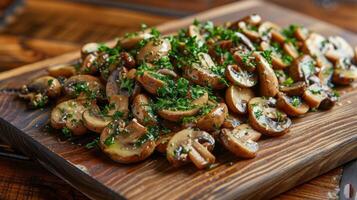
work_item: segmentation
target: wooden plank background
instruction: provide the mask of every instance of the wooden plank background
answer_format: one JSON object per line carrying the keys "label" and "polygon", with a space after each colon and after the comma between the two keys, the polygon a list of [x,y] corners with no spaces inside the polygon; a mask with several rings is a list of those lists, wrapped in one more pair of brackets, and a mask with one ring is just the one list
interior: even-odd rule
{"label": "wooden plank background", "polygon": [[[60,17],[63,13],[62,11],[67,10],[66,15],[70,15],[70,10],[78,10],[79,15],[74,15],[73,18],[78,19],[77,24],[87,20],[81,16],[85,13],[91,13],[98,8],[91,6],[86,6],[73,3],[68,3],[60,4],[55,2],[37,1],[30,0],[28,5],[23,14],[18,17],[22,20],[10,25],[10,29],[4,30],[0,36],[1,41],[6,45],[11,40],[10,44],[0,47],[0,56],[5,54],[0,60],[12,66],[10,67],[16,67],[21,64],[29,63],[69,51],[78,48],[79,45],[86,41],[86,38],[77,38],[66,41],[67,37],[71,32],[62,33],[62,31],[54,32],[53,30],[63,27],[71,27],[71,24],[66,21],[62,21]],[[341,170],[338,169],[308,184],[306,184],[278,198],[311,198],[322,199],[320,197],[333,196],[338,182],[338,177]],[[101,30],[90,36],[91,38],[87,41],[102,41],[113,38],[115,31],[109,32],[114,26],[123,23],[120,29],[116,30],[118,34],[130,30],[136,29],[138,24],[146,19],[148,15],[154,20],[149,24],[153,25],[165,21],[170,20],[170,18],[148,14],[135,12],[133,15],[143,16],[134,23],[127,23],[133,19],[130,18],[126,21],[116,21],[118,24],[113,24],[101,26]],[[41,19],[41,15],[46,14],[54,19],[58,16],[58,21],[50,21],[54,24],[47,29],[48,23]],[[30,24],[39,27],[35,30],[51,29],[53,31],[42,31],[31,33],[31,26],[21,30],[22,25],[29,24],[24,22],[30,22]],[[104,13],[110,13],[107,17],[119,16],[115,13],[115,9],[101,8]],[[97,25],[96,23],[103,23],[103,21],[93,21],[89,20],[89,27],[93,27]],[[12,49],[17,49],[16,53],[9,57],[6,54],[13,53]],[[85,29],[82,34],[85,34],[91,31],[90,29]],[[347,28],[354,29],[353,24]],[[108,32],[108,36],[100,32]],[[53,9],[46,10],[47,6]],[[1,67],[5,66],[2,62]],[[54,180],[60,181],[53,177]],[[82,7],[85,9],[77,9]]]}

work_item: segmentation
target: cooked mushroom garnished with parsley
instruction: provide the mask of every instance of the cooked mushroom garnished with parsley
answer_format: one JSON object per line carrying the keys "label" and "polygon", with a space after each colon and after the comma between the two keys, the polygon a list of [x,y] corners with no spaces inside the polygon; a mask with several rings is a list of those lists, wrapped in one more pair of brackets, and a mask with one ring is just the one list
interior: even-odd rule
{"label": "cooked mushroom garnished with parsley", "polygon": [[216,163],[216,157],[221,151],[213,148],[224,148],[240,158],[254,158],[259,152],[259,139],[261,135],[276,137],[288,133],[293,122],[289,117],[300,117],[307,114],[309,110],[330,110],[340,98],[333,85],[350,85],[357,77],[357,47],[355,51],[345,40],[338,36],[326,37],[299,25],[291,25],[285,28],[266,20],[255,14],[218,26],[210,22],[195,22],[187,28],[180,30],[177,34],[163,35],[156,29],[143,25],[141,30],[118,38],[117,43],[113,46],[97,43],[88,43],[82,47],[81,56],[77,63],[52,66],[47,70],[48,74],[35,79],[20,89],[19,97],[29,101],[32,108],[40,108],[54,104],[51,114],[50,125],[67,137],[89,134],[101,134],[97,140],[101,151],[115,161],[122,163],[132,163],[141,161],[147,158],[156,150],[166,155],[167,160],[176,167],[191,162],[199,169],[209,168]]}

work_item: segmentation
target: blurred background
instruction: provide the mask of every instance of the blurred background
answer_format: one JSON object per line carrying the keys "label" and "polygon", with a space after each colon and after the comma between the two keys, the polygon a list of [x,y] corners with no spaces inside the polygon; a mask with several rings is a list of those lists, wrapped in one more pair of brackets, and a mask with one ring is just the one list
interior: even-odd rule
{"label": "blurred background", "polygon": [[[110,40],[127,32],[138,30],[141,23],[153,26],[172,20],[177,19],[216,7],[237,1],[232,0],[106,0],[0,0],[0,72],[38,61],[78,49],[85,43],[93,41],[97,42]],[[83,195],[44,169],[39,165],[14,151],[6,145],[0,145],[0,199],[87,199]],[[352,32],[357,32],[357,0],[265,0],[277,5],[300,12],[341,27]],[[342,173],[340,167],[319,178],[292,190],[287,196],[303,199],[301,195],[306,194],[317,197],[319,193],[328,192],[338,188],[338,179],[334,178]],[[3,156],[11,157],[6,160]]]}

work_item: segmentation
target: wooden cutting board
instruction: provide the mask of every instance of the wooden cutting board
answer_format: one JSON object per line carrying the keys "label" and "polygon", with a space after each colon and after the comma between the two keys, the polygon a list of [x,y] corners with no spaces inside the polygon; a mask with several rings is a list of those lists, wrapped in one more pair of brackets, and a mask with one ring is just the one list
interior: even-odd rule
{"label": "wooden cutting board", "polygon": [[[50,107],[43,110],[28,110],[24,102],[20,101],[8,88],[18,88],[31,79],[45,73],[44,69],[51,65],[71,62],[79,57],[79,52],[67,54],[0,74],[0,137],[26,154],[35,158],[46,168],[93,199],[188,199],[260,199],[272,197],[349,161],[357,158],[357,90],[352,87],[344,88],[340,103],[330,111],[309,113],[306,117],[294,120],[294,124],[289,134],[279,138],[265,139],[259,142],[261,149],[257,157],[249,160],[243,160],[236,158],[228,152],[222,151],[217,158],[218,166],[210,170],[196,170],[194,166],[188,165],[178,169],[172,168],[163,156],[156,154],[140,164],[124,165],[113,162],[98,150],[89,150],[82,146],[91,138],[78,138],[71,141],[60,141],[57,133],[45,133],[44,128],[48,122]],[[252,13],[259,13],[264,19],[271,20],[281,25],[285,26],[291,23],[302,24],[325,35],[341,35],[353,44],[357,45],[357,39],[356,35],[331,25],[273,5],[258,1],[245,1],[218,8],[190,17],[164,24],[157,28],[166,33],[170,33],[191,23],[195,18],[201,20],[212,20],[218,23],[231,20],[235,20]]]}

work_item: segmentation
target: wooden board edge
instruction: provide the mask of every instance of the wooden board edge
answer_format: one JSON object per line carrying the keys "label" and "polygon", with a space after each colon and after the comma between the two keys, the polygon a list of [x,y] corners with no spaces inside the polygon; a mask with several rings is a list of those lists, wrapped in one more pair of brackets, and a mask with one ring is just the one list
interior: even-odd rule
{"label": "wooden board edge", "polygon": [[[92,199],[125,199],[124,197],[104,186],[103,184],[89,176],[86,172],[82,170],[58,155],[51,151],[40,143],[35,140],[31,137],[0,117],[0,127],[2,127],[2,132],[0,135],[1,140],[13,146],[18,150],[24,154],[29,156],[37,161],[49,171],[55,175],[60,178],[73,187],[80,191],[88,197]],[[84,181],[78,181],[81,179],[87,179]]]}

